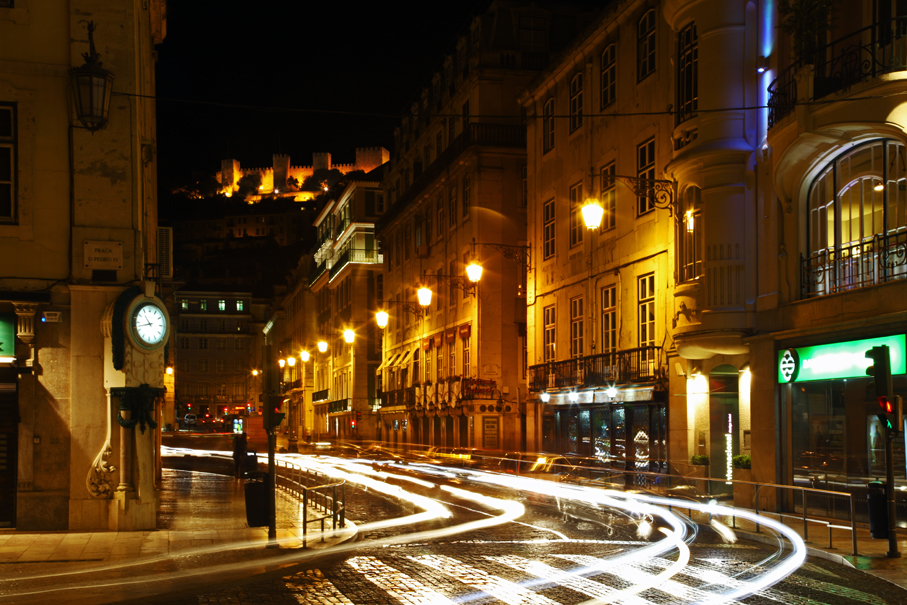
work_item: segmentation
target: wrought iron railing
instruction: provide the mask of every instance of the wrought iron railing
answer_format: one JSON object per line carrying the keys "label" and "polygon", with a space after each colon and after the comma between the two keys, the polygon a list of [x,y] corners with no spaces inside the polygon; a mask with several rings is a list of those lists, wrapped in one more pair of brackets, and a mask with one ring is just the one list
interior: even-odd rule
{"label": "wrought iron railing", "polygon": [[309,284],[310,286],[318,280],[320,276],[324,274],[328,267],[327,262],[322,262],[315,266],[312,270],[309,275]]}
{"label": "wrought iron railing", "polygon": [[383,392],[381,395],[381,407],[389,407],[402,406],[411,407],[415,405],[415,387],[407,387],[407,388]]}
{"label": "wrought iron railing", "polygon": [[350,262],[359,263],[370,263],[379,264],[383,262],[383,257],[376,249],[351,249],[347,248],[334,261],[330,271],[330,276],[332,279],[336,275]]}
{"label": "wrought iron railing", "polygon": [[842,37],[818,49],[814,57],[797,60],[786,69],[769,85],[769,114],[768,123],[769,129],[792,112],[797,100],[797,87],[795,75],[801,67],[811,63],[816,68],[812,96],[808,100],[820,99],[863,80],[891,72],[907,70],[907,17],[898,17],[873,24]]}
{"label": "wrought iron railing", "polygon": [[575,387],[592,387],[655,381],[660,366],[662,348],[657,346],[649,346],[639,348],[586,356],[584,357],[536,365],[529,368],[529,376],[530,390],[537,392],[549,389],[559,389]]}
{"label": "wrought iron railing", "polygon": [[801,290],[804,298],[820,296],[907,278],[907,232],[902,231],[897,233],[876,235],[858,242],[836,248],[829,248],[815,252],[805,257],[801,256]]}
{"label": "wrought iron railing", "polygon": [[328,413],[336,413],[348,411],[351,409],[350,404],[350,399],[341,399],[339,400],[331,401],[328,405]]}
{"label": "wrought iron railing", "polygon": [[317,402],[324,401],[329,399],[329,389],[324,389],[319,391],[315,391],[312,396],[312,401]]}

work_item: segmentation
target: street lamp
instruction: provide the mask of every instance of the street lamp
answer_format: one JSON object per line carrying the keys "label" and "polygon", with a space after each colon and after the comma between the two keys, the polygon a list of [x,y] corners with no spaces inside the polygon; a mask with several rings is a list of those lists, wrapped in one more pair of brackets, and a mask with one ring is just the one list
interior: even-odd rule
{"label": "street lamp", "polygon": [[304,362],[308,362],[310,358],[310,356],[309,352],[305,350],[301,352],[300,357],[303,363]]}
{"label": "street lamp", "polygon": [[279,367],[282,369],[286,366],[287,362],[286,359],[282,358],[278,360]]}
{"label": "street lamp", "polygon": [[383,329],[387,326],[389,318],[389,314],[385,311],[381,310],[376,313],[376,321],[379,328]]}
{"label": "street lamp", "polygon": [[85,128],[92,132],[99,130],[107,123],[114,76],[111,72],[103,68],[100,60],[100,55],[96,52],[93,37],[96,26],[93,21],[88,21],[89,52],[82,55],[86,62],[82,66],[70,69],[70,77],[76,114],[79,121]]}
{"label": "street lamp", "polygon": [[420,305],[424,308],[430,307],[433,292],[427,287],[423,285],[423,286],[418,289],[417,294],[418,300]]}
{"label": "street lamp", "polygon": [[466,273],[469,280],[473,283],[478,283],[481,278],[483,272],[483,268],[481,264],[479,264],[477,260],[473,259],[470,263],[466,268]]}
{"label": "street lamp", "polygon": [[601,224],[604,212],[603,208],[597,199],[590,198],[586,200],[585,204],[582,208],[582,213],[584,222],[587,229],[598,229]]}
{"label": "street lamp", "polygon": [[328,346],[327,342],[322,340],[317,343],[317,345],[319,352],[324,353],[327,351]]}
{"label": "street lamp", "polygon": [[289,356],[287,359],[287,365],[292,368],[296,365],[296,360],[295,356]]}
{"label": "street lamp", "polygon": [[351,329],[345,329],[343,333],[344,341],[349,344],[353,343],[355,339],[355,332]]}

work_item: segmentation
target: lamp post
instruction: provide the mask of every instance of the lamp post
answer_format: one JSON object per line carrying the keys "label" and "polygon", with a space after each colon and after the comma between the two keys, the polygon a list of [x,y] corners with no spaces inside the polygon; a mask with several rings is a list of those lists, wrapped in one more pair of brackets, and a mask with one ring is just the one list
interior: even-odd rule
{"label": "lamp post", "polygon": [[310,354],[307,350],[303,350],[300,354],[300,358],[302,362],[301,382],[302,394],[303,416],[302,421],[304,428],[304,434],[306,441],[309,441],[309,437],[312,433],[313,429],[313,411],[312,406],[305,400],[309,396],[307,384],[307,363],[310,359]]}
{"label": "lamp post", "polygon": [[351,436],[358,439],[358,426],[355,422],[355,415],[356,411],[354,403],[355,401],[354,395],[355,375],[355,351],[354,346],[355,338],[355,334],[354,330],[348,328],[343,331],[343,341],[349,345],[350,355],[349,361],[350,365],[350,378],[347,382],[349,400],[348,409],[350,412],[350,418],[349,425],[351,429]]}

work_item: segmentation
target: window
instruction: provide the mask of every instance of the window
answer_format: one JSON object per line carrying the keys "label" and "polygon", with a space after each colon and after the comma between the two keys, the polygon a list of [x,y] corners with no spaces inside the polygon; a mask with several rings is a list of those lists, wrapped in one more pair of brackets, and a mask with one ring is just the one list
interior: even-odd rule
{"label": "window", "polygon": [[235,372],[238,373],[243,373],[246,371],[245,368],[245,363],[244,361],[240,359],[236,359],[235,362]]}
{"label": "window", "polygon": [[679,244],[678,257],[680,265],[680,278],[681,282],[694,280],[702,275],[702,235],[701,202],[701,190],[697,187],[690,187],[684,193],[681,219],[679,227],[680,231],[677,239]]}
{"label": "window", "polygon": [[583,231],[585,227],[581,214],[581,207],[583,195],[583,188],[582,181],[572,186],[569,191],[570,211],[569,223],[570,235],[570,246],[573,247],[583,242]]}
{"label": "window", "polygon": [[413,351],[412,372],[412,381],[414,385],[419,382],[421,376],[420,373],[420,348],[416,347]]}
{"label": "window", "polygon": [[521,208],[527,208],[528,204],[528,170],[525,164],[521,169],[522,186],[521,201]]}
{"label": "window", "polygon": [[602,52],[601,59],[601,94],[600,107],[603,109],[614,102],[616,98],[616,44],[611,44]]}
{"label": "window", "polygon": [[436,349],[436,379],[439,383],[444,377],[443,362],[443,356],[442,347],[438,346]]}
{"label": "window", "polygon": [[245,385],[242,383],[234,383],[234,400],[238,402],[244,400],[246,395],[245,389]]}
{"label": "window", "polygon": [[448,345],[449,363],[448,375],[451,377],[456,376],[456,340],[451,340]]}
{"label": "window", "polygon": [[436,204],[438,219],[437,223],[438,237],[441,238],[443,233],[444,225],[444,215],[445,217],[443,194],[436,199]]}
{"label": "window", "polygon": [[603,287],[601,291],[602,325],[602,353],[612,353],[617,351],[617,310],[616,287],[615,285]]}
{"label": "window", "polygon": [[[651,273],[638,278],[638,293],[639,347],[650,347],[655,345],[655,274]],[[645,351],[642,356],[646,356]]]}
{"label": "window", "polygon": [[655,9],[649,9],[638,22],[638,39],[637,43],[638,65],[638,81],[641,81],[655,71],[655,49],[656,39],[655,35],[656,13]]}
{"label": "window", "polygon": [[225,311],[226,309],[226,301],[221,299],[222,300],[218,300],[218,310],[221,311]]}
{"label": "window", "polygon": [[376,192],[376,214],[383,214],[385,210],[385,195],[381,192]]}
{"label": "window", "polygon": [[545,19],[542,17],[526,16],[519,16],[519,38],[520,50],[534,52],[542,53],[546,51],[545,34]]}
{"label": "window", "polygon": [[207,320],[204,320],[204,319],[199,321],[199,327],[200,331],[207,331]]}
{"label": "window", "polygon": [[571,342],[571,358],[577,358],[582,357],[584,353],[584,322],[583,297],[577,297],[570,300],[570,310],[571,322],[570,326]]}
{"label": "window", "polygon": [[457,208],[457,187],[454,183],[449,190],[449,199],[450,221],[450,227],[451,229],[455,228],[456,224]]}
{"label": "window", "polygon": [[177,365],[179,372],[190,372],[190,359],[180,359]]}
{"label": "window", "polygon": [[198,395],[202,397],[208,397],[208,382],[200,382],[197,384],[198,390]]}
{"label": "window", "polygon": [[554,136],[555,130],[554,103],[554,99],[549,99],[545,104],[543,110],[542,124],[543,138],[543,151],[548,152],[554,148],[555,140]]}
{"label": "window", "polygon": [[226,397],[226,391],[227,387],[226,383],[222,382],[219,382],[217,388],[217,396],[222,397]]}
{"label": "window", "polygon": [[180,304],[181,310],[185,311],[189,309],[189,301],[186,299],[181,299]]}
{"label": "window", "polygon": [[469,214],[470,202],[471,191],[470,190],[470,175],[465,175],[462,182],[463,190],[463,194],[462,213],[464,218],[468,218]]}
{"label": "window", "polygon": [[616,173],[616,165],[614,161],[602,167],[600,175],[601,191],[601,200],[604,212],[602,219],[601,230],[607,230],[616,227],[616,180],[613,178]]}
{"label": "window", "polygon": [[207,300],[203,299],[199,301],[200,303],[200,310],[205,311],[207,310]]}
{"label": "window", "polygon": [[443,129],[437,133],[436,138],[436,152],[435,157],[438,158],[440,157],[442,151],[443,141]]}
{"label": "window", "polygon": [[197,363],[198,373],[208,373],[208,359],[201,358],[203,359],[198,359]]}
{"label": "window", "polygon": [[554,198],[544,203],[543,210],[543,258],[546,259],[553,257],[555,253],[555,211]]}
{"label": "window", "polygon": [[190,347],[190,339],[185,337],[181,337],[183,338],[180,338],[180,349],[189,349]]}
{"label": "window", "polygon": [[404,243],[403,245],[404,249],[403,254],[405,260],[409,260],[410,256],[410,252],[412,247],[412,232],[411,227],[408,223],[404,229]]}
{"label": "window", "polygon": [[187,319],[181,319],[179,325],[181,331],[189,331],[189,320]]}
{"label": "window", "polygon": [[470,350],[471,336],[466,336],[460,340],[462,340],[462,373],[465,378],[471,376],[470,369]]}
{"label": "window", "polygon": [[215,368],[216,373],[226,373],[226,359],[215,359]]}
{"label": "window", "polygon": [[203,350],[207,350],[208,348],[208,339],[206,338],[199,338],[199,349]]}
{"label": "window", "polygon": [[543,353],[543,361],[546,363],[555,361],[556,329],[555,321],[556,317],[554,304],[543,308],[543,322],[544,330]]}
{"label": "window", "polygon": [[[655,179],[655,142],[654,137],[639,145],[637,149],[637,176],[641,179],[652,181]],[[654,204],[655,200],[653,187],[649,186],[643,196],[638,197],[638,215],[642,215],[654,209]]]}
{"label": "window", "polygon": [[676,121],[677,125],[694,116],[698,106],[698,38],[695,24],[691,23],[680,31],[678,39],[677,92],[677,106]]}
{"label": "window", "polygon": [[17,193],[16,172],[17,150],[16,109],[15,104],[0,104],[0,222],[7,223],[14,222],[16,218],[16,201]]}
{"label": "window", "polygon": [[[907,152],[901,143],[890,140],[875,140],[853,148],[834,159],[814,181],[808,193],[806,247],[808,255],[802,262],[803,296],[817,296],[907,278],[907,266],[899,259],[903,259],[904,237],[907,226]],[[739,278],[734,278],[735,287],[731,287],[728,273],[726,291],[727,303],[736,304],[741,296]],[[715,301],[719,305],[725,294]],[[731,258],[739,258],[738,252]]]}
{"label": "window", "polygon": [[583,74],[580,73],[575,75],[570,84],[570,131],[573,132],[582,125],[583,117]]}
{"label": "window", "polygon": [[[456,281],[450,278],[449,283],[449,299],[450,297],[449,305],[455,305],[457,301],[457,290]],[[449,276],[453,276],[457,275],[457,261],[450,261],[449,268]]]}
{"label": "window", "polygon": [[432,379],[431,367],[432,363],[432,353],[431,349],[425,350],[424,361],[425,368],[424,369],[424,381],[429,383]]}
{"label": "window", "polygon": [[225,338],[217,338],[216,341],[216,349],[219,350],[226,350],[227,346],[226,347],[226,342],[227,342]]}
{"label": "window", "polygon": [[235,304],[236,311],[240,311],[241,313],[244,309],[244,302],[241,300],[237,300]]}

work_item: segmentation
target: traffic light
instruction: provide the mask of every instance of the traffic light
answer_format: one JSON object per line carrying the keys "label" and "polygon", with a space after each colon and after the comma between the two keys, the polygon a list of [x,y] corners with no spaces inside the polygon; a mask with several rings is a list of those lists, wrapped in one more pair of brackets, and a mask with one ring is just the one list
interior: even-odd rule
{"label": "traffic light", "polygon": [[866,375],[874,377],[874,388],[876,397],[878,398],[891,396],[893,393],[890,363],[889,347],[885,345],[873,347],[865,352],[865,357],[872,360],[872,364],[866,370]]}
{"label": "traffic light", "polygon": [[266,401],[263,407],[263,424],[266,431],[270,431],[279,426],[286,414],[282,410],[284,399],[284,395],[266,395]]}
{"label": "traffic light", "polygon": [[880,396],[878,400],[883,413],[877,415],[881,423],[886,426],[889,432],[893,435],[899,434],[903,429],[903,405],[901,396],[896,396],[892,398]]}
{"label": "traffic light", "polygon": [[354,418],[351,419],[351,427],[352,429],[356,429],[358,425],[361,418],[361,412],[357,411]]}

